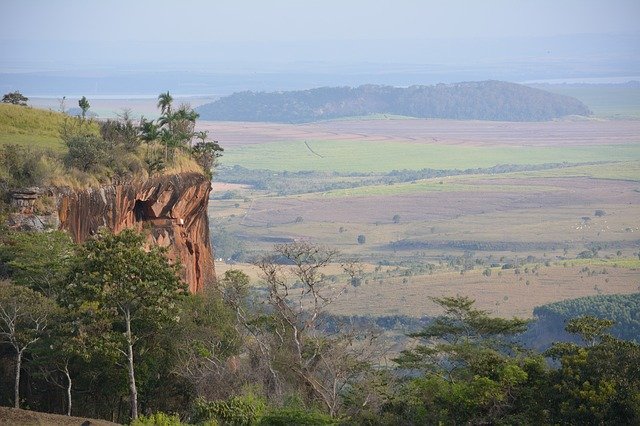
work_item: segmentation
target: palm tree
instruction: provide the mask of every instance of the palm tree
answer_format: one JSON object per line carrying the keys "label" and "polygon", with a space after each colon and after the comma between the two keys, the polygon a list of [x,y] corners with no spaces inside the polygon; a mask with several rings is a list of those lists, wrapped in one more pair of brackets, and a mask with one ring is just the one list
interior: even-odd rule
{"label": "palm tree", "polygon": [[147,156],[149,152],[149,145],[160,137],[159,127],[152,120],[148,121],[143,117],[141,117],[139,128],[140,138],[147,143]]}
{"label": "palm tree", "polygon": [[161,109],[161,114],[163,115],[167,113],[169,116],[171,113],[171,105],[173,101],[173,99],[168,90],[166,93],[162,93],[158,96],[158,100],[157,107]]}

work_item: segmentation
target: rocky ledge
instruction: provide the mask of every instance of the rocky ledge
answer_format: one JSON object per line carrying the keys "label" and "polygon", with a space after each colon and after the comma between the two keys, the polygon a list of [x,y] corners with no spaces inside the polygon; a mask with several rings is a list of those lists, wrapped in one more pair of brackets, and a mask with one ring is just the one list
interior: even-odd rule
{"label": "rocky ledge", "polygon": [[[209,193],[211,188],[210,181],[201,174],[192,173],[156,177],[143,182],[124,183],[83,190],[30,188],[13,193],[13,204],[17,213],[11,214],[9,225],[16,229],[39,230],[47,228],[56,228],[68,231],[75,242],[81,243],[104,226],[116,233],[127,228],[132,228],[144,232],[150,244],[166,247],[169,259],[182,265],[182,275],[191,292],[199,292],[206,285],[215,281],[215,270],[212,249],[210,245],[207,209]],[[44,214],[34,207],[45,198],[51,206],[50,211]]]}

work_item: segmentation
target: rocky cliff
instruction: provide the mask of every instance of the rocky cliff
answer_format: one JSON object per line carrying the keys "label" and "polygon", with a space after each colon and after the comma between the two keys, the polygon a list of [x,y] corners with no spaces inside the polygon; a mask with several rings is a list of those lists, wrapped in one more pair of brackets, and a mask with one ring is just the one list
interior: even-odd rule
{"label": "rocky cliff", "polygon": [[[132,228],[145,232],[149,243],[167,248],[167,253],[170,260],[181,264],[183,277],[191,292],[198,292],[207,284],[216,280],[212,250],[210,245],[207,210],[210,182],[204,175],[192,173],[156,177],[143,182],[118,184],[87,190],[53,189],[42,190],[34,189],[14,193],[14,203],[20,212],[12,216],[9,223],[18,228],[36,228],[41,225],[58,227],[69,232],[75,242],[82,243],[102,227],[106,227],[116,233],[126,228]],[[53,198],[54,210],[48,215],[36,215],[33,206],[39,197]]]}

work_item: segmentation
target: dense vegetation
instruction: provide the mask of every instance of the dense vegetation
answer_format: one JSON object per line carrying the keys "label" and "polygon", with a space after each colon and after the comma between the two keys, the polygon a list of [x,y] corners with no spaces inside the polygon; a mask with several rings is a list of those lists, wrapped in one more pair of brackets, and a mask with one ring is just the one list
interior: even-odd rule
{"label": "dense vegetation", "polygon": [[559,324],[563,324],[571,318],[586,315],[613,320],[616,324],[610,329],[612,334],[622,339],[640,342],[640,293],[626,295],[602,295],[586,297],[562,301],[538,307],[533,311],[540,320],[539,328],[547,327],[551,332]]}
{"label": "dense vegetation", "polygon": [[[0,239],[0,364],[0,395],[1,405],[27,406],[36,410],[126,421],[138,417],[132,424],[318,424],[634,424],[640,420],[640,377],[636,368],[640,359],[640,346],[607,333],[614,321],[587,316],[569,320],[566,327],[581,343],[556,343],[544,354],[523,349],[517,342],[529,321],[497,318],[475,308],[473,300],[461,296],[432,299],[443,308],[443,315],[425,322],[392,317],[376,326],[418,330],[408,335],[416,342],[404,348],[391,365],[384,362],[387,349],[367,319],[328,317],[325,309],[349,287],[360,285],[360,267],[332,250],[304,243],[277,245],[273,253],[255,261],[263,274],[260,291],[253,290],[248,276],[232,269],[200,295],[187,294],[176,276],[178,266],[169,264],[161,249],[145,251],[142,236],[126,230],[118,235],[102,232],[82,246],[75,246],[64,233],[10,233],[3,229]],[[329,276],[326,268],[340,263],[343,273]]]}
{"label": "dense vegetation", "polygon": [[[167,93],[160,96],[158,106],[163,114],[157,122],[149,121],[143,118],[136,122],[125,112],[119,119],[99,122],[87,118],[90,103],[85,97],[80,100],[81,115],[73,117],[60,113],[35,109],[23,105],[0,104],[0,189],[5,192],[12,189],[30,186],[59,186],[86,187],[117,181],[144,179],[155,174],[188,171],[208,173],[222,150],[216,141],[207,141],[207,133],[194,131],[197,114],[186,105],[172,110],[173,98]],[[200,139],[196,144],[191,141]]]}
{"label": "dense vegetation", "polygon": [[355,88],[345,87],[327,87],[301,91],[267,93],[263,92],[240,92],[196,108],[203,119],[212,120],[283,122],[298,123],[329,119],[377,114],[389,114],[423,118],[463,119],[506,121],[544,121],[569,115],[589,115],[590,111],[582,102],[570,97],[551,93],[517,84],[498,81],[483,81],[431,86],[413,86],[406,88],[386,86],[366,85]]}

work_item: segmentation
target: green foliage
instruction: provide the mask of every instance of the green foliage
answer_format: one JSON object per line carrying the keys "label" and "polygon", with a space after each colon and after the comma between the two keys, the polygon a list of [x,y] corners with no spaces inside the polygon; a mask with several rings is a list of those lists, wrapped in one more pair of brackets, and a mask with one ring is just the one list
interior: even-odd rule
{"label": "green foliage", "polygon": [[28,287],[49,297],[57,298],[61,290],[60,286],[68,271],[73,255],[74,246],[69,235],[61,231],[55,231],[46,233],[36,232],[12,232],[0,241],[0,263],[5,264],[5,273],[17,284]]}
{"label": "green foliage", "polygon": [[640,293],[624,295],[602,295],[571,299],[534,308],[534,315],[538,317],[545,327],[553,328],[554,323],[562,326],[573,317],[590,316],[598,318],[611,320],[615,323],[611,328],[611,334],[618,338],[640,342]]}
{"label": "green foliage", "polygon": [[88,241],[82,246],[69,274],[65,296],[70,298],[70,302],[78,306],[89,303],[95,303],[107,313],[114,316],[114,320],[126,311],[130,313],[134,321],[142,323],[148,326],[161,327],[163,322],[174,321],[177,301],[184,295],[186,288],[177,275],[177,266],[169,264],[162,250],[156,246],[147,252],[144,248],[144,237],[131,230],[125,230],[116,235],[103,231],[94,239]]}
{"label": "green foliage", "polygon": [[378,114],[393,114],[412,117],[506,121],[544,121],[568,115],[587,115],[592,114],[585,105],[576,99],[516,84],[497,81],[483,81],[431,86],[412,86],[405,89],[387,86],[366,85],[355,88],[343,87],[327,87],[301,91],[267,93],[239,92],[202,106],[197,109],[204,119],[224,121],[309,122],[318,120]]}
{"label": "green foliage", "polygon": [[16,92],[11,92],[4,95],[3,94],[2,102],[5,103],[9,103],[15,105],[26,106],[27,104],[28,98],[23,95],[18,91],[14,91]]}
{"label": "green foliage", "polygon": [[245,426],[260,424],[260,421],[266,412],[267,406],[264,400],[255,396],[251,395],[233,397],[226,400],[210,401],[199,399],[194,404],[192,420],[197,423],[204,422],[213,419],[220,421],[220,423],[230,425]]}
{"label": "green foliage", "polygon": [[161,412],[157,412],[153,414],[146,416],[141,416],[134,420],[128,425],[133,426],[182,426],[187,424],[181,422],[180,417],[176,414],[168,414]]}
{"label": "green foliage", "polygon": [[337,420],[326,414],[316,410],[288,407],[284,407],[282,408],[272,408],[263,416],[258,424],[262,426],[280,426],[299,425],[310,426],[333,425],[341,424],[341,420]]}
{"label": "green foliage", "polygon": [[11,144],[9,145],[0,145],[0,190],[4,190],[34,186],[39,186],[48,184],[53,174],[57,173],[62,169],[62,165],[55,154],[35,148],[26,147]]}
{"label": "green foliage", "polygon": [[640,373],[637,367],[640,362],[640,345],[616,339],[605,333],[605,328],[611,325],[611,321],[605,321],[592,317],[581,317],[573,319],[568,325],[567,331],[575,331],[588,338],[597,335],[601,338],[596,342],[592,339],[588,348],[568,343],[556,343],[547,353],[560,362],[562,366],[551,374],[551,381],[553,386],[551,410],[553,423],[570,424],[638,424],[640,420]]}
{"label": "green foliage", "polygon": [[95,173],[104,171],[102,169],[106,164],[109,158],[109,144],[102,138],[95,136],[75,136],[65,141],[68,149],[64,159],[65,164],[69,167],[75,168],[85,172],[91,172]]}
{"label": "green foliage", "polygon": [[203,140],[195,144],[191,149],[192,154],[194,158],[203,169],[204,170],[210,172],[216,163],[216,159],[219,158],[224,150],[217,141],[207,142]]}
{"label": "green foliage", "polygon": [[494,423],[499,419],[511,416],[522,403],[521,399],[528,399],[527,391],[531,381],[536,379],[529,367],[537,359],[518,355],[518,348],[507,341],[508,337],[526,330],[527,321],[519,319],[506,319],[490,317],[487,312],[475,309],[473,300],[465,297],[445,297],[431,299],[445,309],[445,314],[435,319],[421,331],[410,335],[426,342],[403,352],[395,361],[403,368],[423,371],[424,377],[408,380],[401,392],[402,396],[399,401],[393,403],[390,410],[400,416],[408,416],[413,419],[412,424],[425,422],[430,424],[445,423]]}
{"label": "green foliage", "polygon": [[78,102],[79,107],[81,108],[82,114],[82,118],[84,121],[86,114],[86,112],[89,110],[90,106],[89,102],[85,96],[83,96]]}

